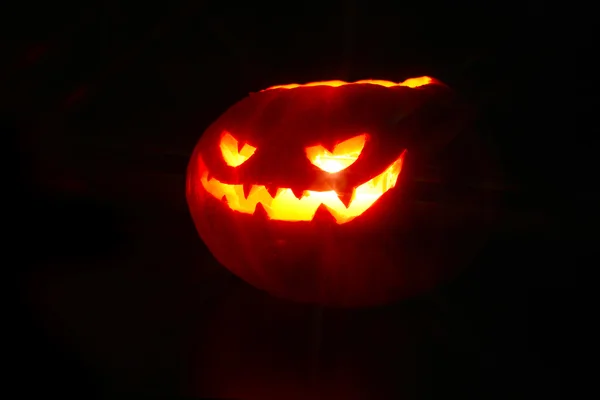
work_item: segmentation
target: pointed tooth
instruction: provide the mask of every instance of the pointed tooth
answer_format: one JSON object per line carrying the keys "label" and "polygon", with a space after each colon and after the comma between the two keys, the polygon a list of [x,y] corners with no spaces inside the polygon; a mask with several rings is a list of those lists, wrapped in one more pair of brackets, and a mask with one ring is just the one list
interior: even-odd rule
{"label": "pointed tooth", "polygon": [[355,194],[355,190],[353,189],[352,191],[343,193],[337,193],[339,198],[345,206],[347,208],[348,208],[353,199]]}
{"label": "pointed tooth", "polygon": [[333,154],[336,146],[339,142],[340,141],[331,140],[326,142],[321,144],[321,145],[325,150],[331,154]]}
{"label": "pointed tooth", "polygon": [[331,189],[335,191],[339,195],[343,193],[351,193],[355,190],[354,189],[350,183],[345,179],[340,179],[332,181],[329,182],[330,186]]}
{"label": "pointed tooth", "polygon": [[299,200],[304,196],[304,191],[303,189],[291,188],[291,190],[296,198]]}
{"label": "pointed tooth", "polygon": [[227,203],[228,203],[228,201],[226,195],[223,195],[221,199],[222,202]]}
{"label": "pointed tooth", "polygon": [[317,223],[324,224],[336,223],[335,217],[333,216],[329,210],[325,205],[321,204],[318,208],[314,216],[313,217],[312,221]]}
{"label": "pointed tooth", "polygon": [[208,170],[206,177],[207,181],[209,181],[213,179],[213,174],[209,171]]}
{"label": "pointed tooth", "polygon": [[250,193],[253,186],[253,185],[248,183],[244,183],[243,185],[243,189],[244,197],[247,199]]}
{"label": "pointed tooth", "polygon": [[264,186],[268,192],[273,199],[276,197],[278,190],[279,190],[277,186],[271,185]]}
{"label": "pointed tooth", "polygon": [[269,219],[268,214],[263,205],[259,202],[256,205],[255,210],[253,214],[256,218],[265,220]]}
{"label": "pointed tooth", "polygon": [[240,153],[246,144],[246,142],[242,142],[241,139],[238,143],[238,153]]}

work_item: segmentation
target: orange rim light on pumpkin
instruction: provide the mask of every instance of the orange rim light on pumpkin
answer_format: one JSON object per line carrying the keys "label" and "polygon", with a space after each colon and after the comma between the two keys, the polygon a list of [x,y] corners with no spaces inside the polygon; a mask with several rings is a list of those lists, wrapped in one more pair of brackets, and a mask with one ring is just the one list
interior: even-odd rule
{"label": "orange rim light on pumpkin", "polygon": [[402,86],[411,88],[415,88],[436,82],[432,77],[422,76],[424,77],[411,78],[399,83],[383,80],[373,80],[369,79],[365,80],[361,80],[354,82],[347,82],[338,80],[315,82],[304,84],[294,84],[278,85],[270,87],[264,90],[285,89],[292,89],[300,87],[308,87],[321,86],[338,87],[351,84],[369,84],[387,87]]}

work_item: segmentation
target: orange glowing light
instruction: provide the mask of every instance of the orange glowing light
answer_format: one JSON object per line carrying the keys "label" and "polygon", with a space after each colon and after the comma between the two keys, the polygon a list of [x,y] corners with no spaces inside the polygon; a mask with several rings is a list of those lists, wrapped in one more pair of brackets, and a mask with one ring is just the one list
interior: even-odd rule
{"label": "orange glowing light", "polygon": [[238,167],[249,159],[253,155],[256,150],[256,148],[246,143],[239,149],[239,142],[228,132],[224,132],[219,145],[224,160],[227,165],[233,167]]}
{"label": "orange glowing light", "polygon": [[399,83],[383,80],[370,80],[370,79],[353,82],[347,82],[338,80],[317,82],[313,82],[305,84],[291,84],[272,86],[264,90],[283,89],[291,89],[301,87],[326,86],[337,87],[352,84],[369,84],[387,87],[402,86],[413,88],[426,85],[434,82],[434,79],[426,76],[425,77],[411,78]]}
{"label": "orange glowing light", "polygon": [[355,188],[350,203],[346,207],[335,191],[331,190],[322,192],[307,190],[303,192],[300,198],[296,197],[290,188],[279,188],[273,198],[265,186],[253,184],[246,198],[242,184],[236,185],[223,183],[212,177],[208,180],[209,172],[202,160],[199,160],[201,183],[205,190],[217,199],[225,201],[231,210],[247,214],[253,214],[258,203],[262,204],[267,214],[269,219],[287,221],[311,221],[320,205],[325,205],[338,224],[346,223],[361,215],[375,203],[382,195],[395,186],[401,171],[406,149],[384,172]]}
{"label": "orange glowing light", "polygon": [[311,163],[326,172],[335,173],[345,169],[354,163],[360,155],[364,147],[367,137],[366,133],[342,142],[335,145],[332,153],[320,145],[308,147],[305,149],[307,157]]}

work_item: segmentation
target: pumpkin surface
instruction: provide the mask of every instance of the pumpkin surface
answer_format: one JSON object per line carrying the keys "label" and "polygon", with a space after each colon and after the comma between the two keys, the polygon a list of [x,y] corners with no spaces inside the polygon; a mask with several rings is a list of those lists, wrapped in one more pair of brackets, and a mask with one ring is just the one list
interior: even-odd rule
{"label": "pumpkin surface", "polygon": [[336,81],[276,86],[250,95],[231,107],[204,132],[191,157],[187,177],[187,200],[196,227],[200,236],[216,259],[233,273],[255,286],[277,296],[303,302],[340,306],[360,306],[380,304],[422,292],[434,286],[455,271],[461,259],[454,235],[460,234],[465,217],[459,212],[449,212],[438,205],[417,201],[412,194],[414,181],[424,167],[457,133],[462,112],[449,88],[432,78],[422,77],[399,83],[372,80],[352,83]]}

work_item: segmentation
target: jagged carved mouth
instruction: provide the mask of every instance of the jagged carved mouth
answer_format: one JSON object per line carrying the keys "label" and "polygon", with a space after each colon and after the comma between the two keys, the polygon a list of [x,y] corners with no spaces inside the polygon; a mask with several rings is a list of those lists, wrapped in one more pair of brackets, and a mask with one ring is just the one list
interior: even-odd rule
{"label": "jagged carved mouth", "polygon": [[201,182],[205,190],[217,199],[222,200],[231,210],[247,214],[254,214],[258,204],[262,205],[269,219],[285,221],[311,221],[320,206],[324,205],[338,224],[346,223],[361,215],[368,209],[385,193],[396,185],[401,169],[406,150],[380,174],[368,181],[358,186],[349,194],[338,194],[334,190],[318,192],[320,191],[305,190],[300,193],[289,188],[275,188],[262,185],[247,185],[222,183],[213,177],[209,177],[209,172],[202,160],[199,159]]}

